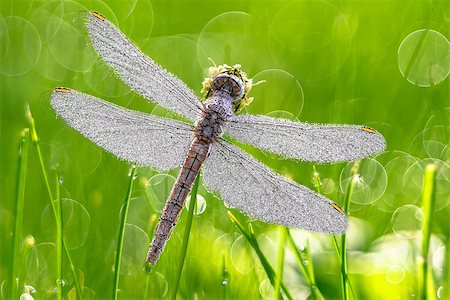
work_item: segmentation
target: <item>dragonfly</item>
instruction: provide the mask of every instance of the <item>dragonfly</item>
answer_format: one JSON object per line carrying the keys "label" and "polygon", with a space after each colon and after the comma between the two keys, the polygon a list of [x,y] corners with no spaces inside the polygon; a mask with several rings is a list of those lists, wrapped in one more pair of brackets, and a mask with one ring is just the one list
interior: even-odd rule
{"label": "dragonfly", "polygon": [[240,109],[252,102],[248,95],[253,81],[241,70],[240,65],[231,66],[223,65],[211,67],[208,76],[203,83],[204,97],[203,101],[183,82],[143,53],[114,25],[98,12],[86,12],[83,16],[83,25],[90,43],[100,57],[131,90],[148,100],[154,102],[179,116],[183,121],[130,110],[69,88],[59,87],[54,89],[50,97],[51,105],[58,116],[77,131],[97,145],[121,159],[140,166],[149,167],[157,171],[163,172],[182,167],[163,209],[145,261],[154,265],[159,258],[178,220],[194,181],[200,170],[203,182],[208,190],[219,195],[228,206],[235,208],[249,216],[270,223],[328,234],[342,234],[347,230],[348,219],[342,209],[334,202],[308,188],[278,174],[230,141],[228,137],[287,159],[323,163],[333,163],[357,160],[382,152],[386,146],[385,138],[374,129],[360,125],[312,124],[261,115],[239,113]]}

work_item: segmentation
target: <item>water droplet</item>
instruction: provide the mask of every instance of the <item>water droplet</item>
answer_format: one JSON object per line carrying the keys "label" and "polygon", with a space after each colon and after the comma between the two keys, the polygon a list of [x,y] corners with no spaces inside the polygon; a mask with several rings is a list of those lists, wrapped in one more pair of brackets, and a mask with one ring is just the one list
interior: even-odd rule
{"label": "water droplet", "polygon": [[309,261],[305,259],[305,260],[302,261],[302,262],[304,266],[308,266],[309,265]]}
{"label": "water droplet", "polygon": [[448,76],[450,69],[450,58],[448,54],[450,51],[450,43],[442,34],[436,31],[427,29],[420,29],[409,34],[401,43],[398,50],[398,63],[399,69],[404,78],[408,80],[412,84],[424,87],[429,87],[437,84],[441,82]]}
{"label": "water droplet", "polygon": [[34,247],[35,243],[35,240],[33,236],[31,235],[27,235],[25,238],[24,242],[27,247],[30,248]]}
{"label": "water droplet", "polygon": [[23,293],[22,295],[21,293],[20,300],[34,300],[34,299],[31,295],[27,293]]}
{"label": "water droplet", "polygon": [[228,279],[223,279],[222,281],[222,285],[225,286],[229,285],[228,284]]}
{"label": "water droplet", "polygon": [[64,182],[64,178],[61,176],[59,176],[58,179],[59,184],[62,184]]}
{"label": "water droplet", "polygon": [[56,282],[57,285],[61,285],[63,288],[66,284],[66,281],[63,279],[57,279]]}
{"label": "water droplet", "polygon": [[33,286],[29,285],[24,285],[24,289],[25,293],[30,293],[28,294],[35,293],[36,293],[36,289]]}
{"label": "water droplet", "polygon": [[131,165],[128,172],[128,176],[130,177],[132,175],[133,171],[136,167],[135,165]]}

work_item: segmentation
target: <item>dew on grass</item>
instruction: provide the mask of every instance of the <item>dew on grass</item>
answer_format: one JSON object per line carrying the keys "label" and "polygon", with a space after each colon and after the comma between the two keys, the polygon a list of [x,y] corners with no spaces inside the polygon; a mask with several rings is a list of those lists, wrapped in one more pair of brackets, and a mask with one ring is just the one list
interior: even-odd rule
{"label": "dew on grass", "polygon": [[387,184],[387,175],[385,170],[379,162],[371,158],[366,158],[360,162],[358,172],[359,173],[352,177],[352,169],[355,163],[348,163],[341,172],[340,177],[340,190],[345,193],[351,180],[353,180],[354,184],[351,199],[352,202],[362,205],[367,205],[375,202],[382,196],[385,191]]}
{"label": "dew on grass", "polygon": [[167,199],[174,184],[176,180],[174,176],[167,174],[156,174],[148,180],[146,184],[145,183],[145,188],[146,192],[154,211],[160,212],[164,207]]}
{"label": "dew on grass", "polygon": [[401,74],[411,83],[418,86],[429,87],[440,83],[447,77],[450,71],[450,43],[442,34],[434,30],[426,29],[421,29],[413,32],[403,39],[398,49],[398,64]]}
{"label": "dew on grass", "polygon": [[[69,198],[62,198],[63,230],[65,243],[69,249],[75,249],[81,247],[85,242],[89,234],[91,222],[90,216],[87,210],[81,203]],[[53,210],[49,203],[44,209],[41,218],[41,223],[43,231],[48,240],[55,240],[56,236],[56,228]]]}
{"label": "dew on grass", "polygon": [[34,299],[30,294],[26,293],[22,293],[20,296],[20,300],[34,300]]}
{"label": "dew on grass", "polygon": [[33,286],[29,285],[24,285],[24,292],[29,294],[36,293],[36,290]]}
{"label": "dew on grass", "polygon": [[391,265],[387,271],[385,276],[387,281],[393,284],[398,284],[403,281],[406,275],[406,271],[405,268],[400,265]]}
{"label": "dew on grass", "polygon": [[254,84],[262,80],[266,81],[252,87],[249,96],[254,97],[254,101],[258,101],[258,105],[250,105],[245,108],[246,113],[261,114],[265,114],[272,117],[281,118],[294,119],[298,117],[303,109],[304,99],[303,89],[297,79],[291,74],[286,71],[279,69],[268,69],[255,74],[252,78]]}
{"label": "dew on grass", "polygon": [[142,229],[135,225],[131,224],[126,224],[123,245],[123,249],[121,261],[120,275],[130,275],[137,274],[142,271],[143,262],[142,260],[146,255],[148,248],[149,242],[149,238],[147,234]]}
{"label": "dew on grass", "polygon": [[56,285],[61,285],[63,287],[67,284],[66,281],[67,280],[61,279],[57,279],[56,281]]}
{"label": "dew on grass", "polygon": [[391,219],[392,229],[395,234],[399,237],[403,239],[412,239],[418,236],[422,228],[422,224],[423,214],[422,210],[418,207],[413,205],[405,205],[398,208],[393,214]]}
{"label": "dew on grass", "polygon": [[[195,215],[199,215],[203,213],[205,211],[207,204],[205,199],[202,195],[198,194],[197,193],[197,197],[195,206],[193,214]],[[191,194],[189,194],[185,203],[185,207],[189,212],[189,208],[191,199]]]}
{"label": "dew on grass", "polygon": [[239,272],[245,275],[250,273],[254,268],[255,264],[254,263],[254,255],[253,250],[246,239],[241,235],[234,242],[231,247],[230,259],[235,269]]}
{"label": "dew on grass", "polygon": [[33,24],[26,19],[16,16],[7,16],[5,17],[0,17],[0,74],[8,76],[18,76],[26,73],[35,65],[41,53],[41,40],[38,32]]}

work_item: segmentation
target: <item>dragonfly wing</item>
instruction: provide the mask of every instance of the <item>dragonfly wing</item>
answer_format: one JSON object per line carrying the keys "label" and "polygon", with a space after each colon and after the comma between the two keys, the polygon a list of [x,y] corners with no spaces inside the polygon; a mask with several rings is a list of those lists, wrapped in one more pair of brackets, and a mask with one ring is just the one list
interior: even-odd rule
{"label": "dragonfly wing", "polygon": [[235,116],[226,125],[224,132],[230,136],[240,141],[257,147],[268,152],[278,154],[286,158],[323,163],[342,162],[346,161],[357,160],[384,151],[386,144],[384,138],[381,134],[370,128],[364,126],[350,125],[312,124],[297,122],[285,119],[268,117],[260,115],[250,115],[245,114]]}
{"label": "dragonfly wing", "polygon": [[51,104],[56,113],[72,127],[89,139],[104,149],[122,159],[144,166],[148,166],[160,171],[164,171],[178,167],[182,164],[193,138],[191,125],[178,121],[154,116],[139,112],[126,109],[89,95],[65,88],[57,88],[51,96]]}
{"label": "dragonfly wing", "polygon": [[85,23],[90,41],[96,51],[107,64],[114,69],[121,79],[135,91],[147,99],[156,102],[162,106],[190,120],[195,121],[200,112],[202,105],[192,90],[184,83],[159,65],[143,53],[122,33],[108,20],[96,13],[87,12],[85,16]]}
{"label": "dragonfly wing", "polygon": [[292,227],[296,227],[323,233],[336,234],[344,232],[347,227],[347,218],[338,206],[326,198],[303,186],[289,180],[277,174],[248,154],[228,142],[222,140],[213,145],[210,154],[205,163],[203,177],[206,187],[212,191],[218,192],[224,201],[231,206],[240,210],[251,216],[268,222]]}

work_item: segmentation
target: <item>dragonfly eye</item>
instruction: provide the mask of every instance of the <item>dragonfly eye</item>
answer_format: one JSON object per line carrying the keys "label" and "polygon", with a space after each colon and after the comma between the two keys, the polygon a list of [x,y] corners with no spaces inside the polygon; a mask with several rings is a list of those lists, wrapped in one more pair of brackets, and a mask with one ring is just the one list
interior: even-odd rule
{"label": "dragonfly eye", "polygon": [[243,97],[244,93],[244,85],[242,81],[237,76],[226,74],[220,74],[216,76],[215,76],[212,83],[212,87],[211,87],[213,91],[224,91],[228,93],[232,96],[234,100],[237,100]]}

